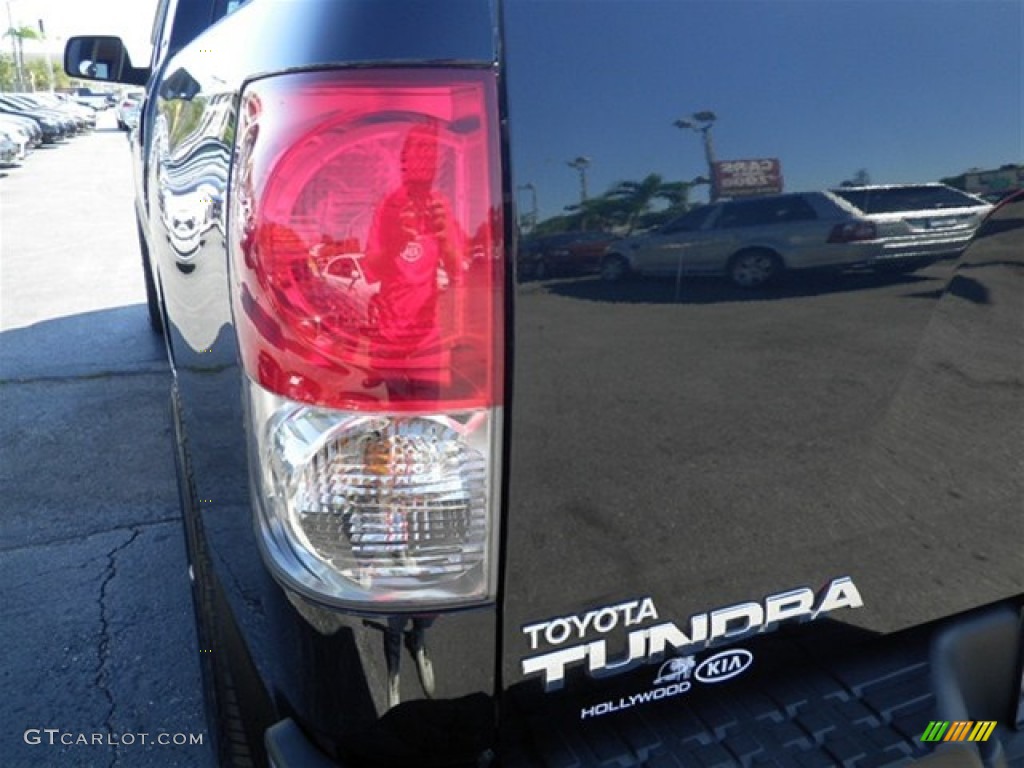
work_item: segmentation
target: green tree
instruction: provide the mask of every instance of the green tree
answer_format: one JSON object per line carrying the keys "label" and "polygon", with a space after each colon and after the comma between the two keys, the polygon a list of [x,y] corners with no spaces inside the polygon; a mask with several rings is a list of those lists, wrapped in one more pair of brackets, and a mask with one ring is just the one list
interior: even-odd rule
{"label": "green tree", "polygon": [[[626,228],[626,235],[631,234],[638,226],[647,224],[654,202],[659,199],[666,201],[672,212],[669,216],[673,217],[687,209],[689,186],[683,182],[666,183],[662,176],[656,173],[651,173],[640,181],[624,181],[613,187],[607,194],[620,202],[619,218]],[[657,219],[665,218],[664,212],[658,212]]]}
{"label": "green tree", "polygon": [[[603,194],[565,207],[565,213],[538,222],[534,234],[554,234],[562,232],[585,230],[615,231],[621,234],[630,234],[637,229],[646,229],[658,226],[689,210],[689,193],[695,182],[666,182],[659,174],[653,173],[638,181],[624,181],[614,184]],[[654,204],[659,199],[666,203],[665,207],[654,211]]]}
{"label": "green tree", "polygon": [[570,213],[569,221],[572,225],[570,230],[610,230],[623,222],[623,207],[620,200],[607,192],[599,197],[591,197],[578,204],[566,206],[566,210]]}
{"label": "green tree", "polygon": [[[46,61],[44,60],[35,59],[27,63],[25,68],[26,72],[26,79],[30,81],[37,90],[49,88],[50,84],[51,73]],[[70,81],[59,65],[53,64],[53,70],[54,88],[69,87]]]}
{"label": "green tree", "polygon": [[23,40],[28,39],[36,40],[40,39],[40,34],[35,28],[27,25],[19,27],[10,27],[5,34],[5,36],[11,36],[23,41]]}
{"label": "green tree", "polygon": [[55,83],[55,88],[71,88],[71,80],[60,64],[53,64],[53,71]]}
{"label": "green tree", "polygon": [[23,44],[26,39],[35,40],[40,40],[40,33],[34,28],[28,25],[19,27],[11,27],[4,33],[4,37],[8,37],[14,39],[15,61],[15,68],[16,72],[15,81],[15,85],[19,88],[24,88],[28,87],[28,76],[25,70]]}
{"label": "green tree", "polygon": [[16,69],[13,57],[8,54],[0,54],[0,91],[10,91],[14,89],[16,78]]}

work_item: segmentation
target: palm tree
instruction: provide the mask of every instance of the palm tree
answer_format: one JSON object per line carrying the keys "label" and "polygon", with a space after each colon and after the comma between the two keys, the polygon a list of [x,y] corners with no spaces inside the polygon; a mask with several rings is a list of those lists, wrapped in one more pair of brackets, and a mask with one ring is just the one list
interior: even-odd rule
{"label": "palm tree", "polygon": [[662,199],[668,202],[670,207],[685,210],[688,203],[689,185],[684,182],[665,182],[660,174],[650,173],[642,181],[623,181],[613,187],[608,196],[618,200],[622,207],[621,211],[623,222],[627,228],[626,235],[631,234],[637,225],[650,210],[655,199]]}
{"label": "palm tree", "polygon": [[607,230],[621,221],[622,217],[622,204],[618,199],[607,193],[599,197],[590,197],[580,203],[565,206],[565,210],[572,215],[567,219],[571,229],[580,230]]}
{"label": "palm tree", "polygon": [[23,44],[25,39],[36,40],[40,40],[40,33],[35,28],[25,25],[20,27],[10,27],[3,35],[11,38],[14,51],[18,87],[23,90],[25,81],[24,72],[24,63]]}
{"label": "palm tree", "polygon": [[[532,234],[551,234],[568,231],[597,230],[630,234],[638,227],[647,228],[659,225],[684,213],[689,209],[689,192],[697,183],[706,183],[705,178],[687,182],[665,182],[659,174],[652,173],[640,181],[623,181],[613,185],[608,191],[597,197],[589,197],[580,203],[565,206],[565,213],[537,223]],[[663,199],[668,205],[663,210],[651,211],[653,203],[657,199]]]}

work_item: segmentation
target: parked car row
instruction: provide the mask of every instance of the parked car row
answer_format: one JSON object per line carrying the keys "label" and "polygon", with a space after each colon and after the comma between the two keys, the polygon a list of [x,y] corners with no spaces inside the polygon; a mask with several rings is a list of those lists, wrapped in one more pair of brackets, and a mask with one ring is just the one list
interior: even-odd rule
{"label": "parked car row", "polygon": [[117,97],[115,93],[95,91],[87,87],[76,87],[61,90],[61,95],[65,95],[70,98],[73,102],[95,109],[97,111],[102,111],[115,105]]}
{"label": "parked car row", "polygon": [[542,280],[559,275],[595,272],[599,270],[608,247],[619,239],[616,235],[601,231],[560,232],[552,235],[525,238],[521,243],[518,252],[518,273],[520,278]]}
{"label": "parked car row", "polygon": [[614,282],[632,274],[656,276],[723,275],[742,288],[763,287],[788,270],[869,268],[907,273],[962,252],[992,206],[984,200],[940,183],[853,187],[727,200],[697,207],[656,230],[624,238],[597,232],[564,233],[544,238],[526,238],[519,254],[520,277],[544,278],[553,271],[599,271],[604,280]]}
{"label": "parked car row", "polygon": [[39,92],[41,93],[0,93],[0,166],[13,164],[25,159],[31,150],[43,144],[53,144],[96,128],[96,109],[76,103],[68,94]]}

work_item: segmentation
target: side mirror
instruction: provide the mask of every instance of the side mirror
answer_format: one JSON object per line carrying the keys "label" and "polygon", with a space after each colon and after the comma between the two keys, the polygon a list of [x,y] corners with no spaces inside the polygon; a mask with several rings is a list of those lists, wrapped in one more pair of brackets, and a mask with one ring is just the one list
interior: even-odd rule
{"label": "side mirror", "polygon": [[107,36],[77,36],[69,39],[66,44],[64,55],[64,70],[70,77],[107,82],[114,82],[135,85],[145,85],[150,73],[148,68],[137,69],[133,67],[125,46],[120,38]]}

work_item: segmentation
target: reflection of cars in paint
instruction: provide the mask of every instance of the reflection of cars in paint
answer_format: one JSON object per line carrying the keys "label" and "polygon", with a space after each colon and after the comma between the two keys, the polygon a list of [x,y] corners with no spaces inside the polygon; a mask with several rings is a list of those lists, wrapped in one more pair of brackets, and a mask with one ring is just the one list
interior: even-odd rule
{"label": "reflection of cars in paint", "polygon": [[620,240],[609,247],[604,257],[601,272],[605,280],[616,281],[631,273],[650,276],[725,275],[741,287],[755,287],[769,283],[786,270],[849,266],[870,261],[878,251],[875,227],[846,203],[823,191],[758,197],[720,202],[697,208],[653,232]]}
{"label": "reflection of cars in paint", "polygon": [[517,262],[518,275],[522,278],[544,279],[549,276],[561,274],[576,274],[599,271],[602,259],[607,247],[618,239],[617,236],[604,232],[567,232],[543,236],[525,238],[520,244]]}
{"label": "reflection of cars in paint", "polygon": [[162,219],[167,231],[168,240],[179,260],[183,262],[191,260],[201,243],[201,237],[215,224],[215,220],[219,215],[221,202],[218,198],[216,187],[208,183],[200,183],[195,189],[182,192],[174,192],[168,183],[161,187],[158,200]]}
{"label": "reflection of cars in paint", "polygon": [[855,207],[863,217],[875,225],[881,248],[874,265],[881,267],[912,269],[942,258],[955,257],[963,250],[992,206],[982,199],[945,185],[935,183],[876,186],[841,187],[830,191]]}
{"label": "reflection of cars in paint", "polygon": [[339,316],[336,320],[339,324],[354,327],[365,327],[370,320],[372,301],[376,291],[368,281],[362,265],[364,253],[339,250],[332,244],[320,243],[315,245],[309,250],[311,262],[322,276],[327,285],[331,286],[334,299],[334,310]]}
{"label": "reflection of cars in paint", "polygon": [[115,107],[116,118],[118,128],[122,130],[131,130],[137,124],[143,97],[143,93],[128,92],[120,97]]}

